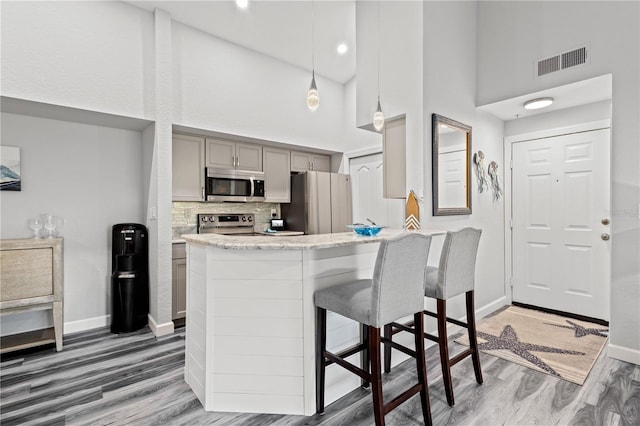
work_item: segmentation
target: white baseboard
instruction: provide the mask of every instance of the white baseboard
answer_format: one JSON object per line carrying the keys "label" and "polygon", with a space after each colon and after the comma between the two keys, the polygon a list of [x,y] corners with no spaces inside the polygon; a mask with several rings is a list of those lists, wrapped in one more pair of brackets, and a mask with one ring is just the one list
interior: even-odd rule
{"label": "white baseboard", "polygon": [[607,354],[609,357],[637,365],[640,365],[640,350],[632,349],[616,345],[609,344],[607,348]]}
{"label": "white baseboard", "polygon": [[488,315],[505,306],[510,304],[508,301],[506,296],[503,296],[476,310],[475,315],[476,313],[476,321]]}
{"label": "white baseboard", "polygon": [[63,328],[63,335],[90,330],[93,329],[105,327],[110,325],[110,315],[101,316],[75,321],[65,322]]}
{"label": "white baseboard", "polygon": [[149,326],[151,330],[156,337],[160,337],[166,335],[174,333],[174,325],[173,320],[162,324],[158,324],[150,313],[148,315]]}

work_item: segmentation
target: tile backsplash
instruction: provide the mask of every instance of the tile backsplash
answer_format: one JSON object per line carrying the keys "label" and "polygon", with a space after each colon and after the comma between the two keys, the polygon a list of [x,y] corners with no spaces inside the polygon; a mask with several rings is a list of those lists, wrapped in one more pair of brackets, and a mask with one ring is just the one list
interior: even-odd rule
{"label": "tile backsplash", "polygon": [[243,214],[253,213],[255,217],[255,224],[254,229],[261,231],[268,227],[271,216],[271,209],[275,209],[277,217],[280,217],[280,203],[230,203],[200,202],[172,202],[172,229],[173,239],[179,238],[181,234],[197,233],[197,214],[202,213],[231,214]]}

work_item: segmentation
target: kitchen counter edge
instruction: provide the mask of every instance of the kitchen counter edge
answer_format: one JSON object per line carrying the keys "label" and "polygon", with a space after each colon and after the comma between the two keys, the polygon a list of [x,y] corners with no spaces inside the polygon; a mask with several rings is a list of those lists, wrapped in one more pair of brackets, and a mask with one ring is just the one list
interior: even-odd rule
{"label": "kitchen counter edge", "polygon": [[359,236],[352,232],[295,236],[288,237],[284,236],[280,237],[275,242],[273,236],[235,236],[211,234],[185,234],[180,237],[189,243],[214,246],[219,248],[240,250],[247,249],[284,250],[316,249],[329,248],[359,244],[375,243],[398,235],[402,233],[419,233],[427,235],[444,235],[446,231],[434,229],[424,229],[416,231],[409,231],[402,229],[384,229],[376,236]]}

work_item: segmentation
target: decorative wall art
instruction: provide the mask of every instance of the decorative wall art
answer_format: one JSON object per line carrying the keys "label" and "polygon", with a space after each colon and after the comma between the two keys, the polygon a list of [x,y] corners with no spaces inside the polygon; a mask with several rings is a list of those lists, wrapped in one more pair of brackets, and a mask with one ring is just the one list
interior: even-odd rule
{"label": "decorative wall art", "polygon": [[407,198],[406,207],[406,213],[405,228],[408,230],[416,230],[420,229],[420,223],[419,206],[418,199],[413,190],[411,190]]}
{"label": "decorative wall art", "polygon": [[0,146],[0,190],[15,191],[21,191],[20,151],[20,147]]}
{"label": "decorative wall art", "polygon": [[491,185],[493,190],[494,196],[494,200],[497,201],[502,197],[502,189],[499,180],[498,171],[498,165],[495,161],[491,161],[488,167],[488,173],[490,177],[491,181]]}
{"label": "decorative wall art", "polygon": [[486,172],[485,174],[484,157],[485,157],[483,152],[479,150],[478,152],[473,154],[473,162],[475,166],[476,176],[478,185],[478,189],[479,193],[481,193],[489,189],[489,185],[487,179]]}

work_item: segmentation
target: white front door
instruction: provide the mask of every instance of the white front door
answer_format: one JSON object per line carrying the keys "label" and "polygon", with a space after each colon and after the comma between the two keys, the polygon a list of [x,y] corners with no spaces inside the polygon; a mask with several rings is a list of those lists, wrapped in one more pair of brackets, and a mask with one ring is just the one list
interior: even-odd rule
{"label": "white front door", "polygon": [[609,319],[610,246],[606,239],[610,232],[610,225],[606,224],[610,217],[610,129],[603,129],[514,143],[512,149],[512,225],[513,301],[605,320]]}
{"label": "white front door", "polygon": [[382,154],[378,153],[350,159],[349,166],[352,184],[353,222],[368,223],[367,218],[381,225],[397,228],[402,228],[404,224],[404,215],[405,199],[384,199],[382,195],[383,181],[383,163]]}

